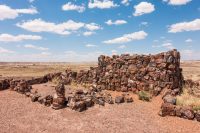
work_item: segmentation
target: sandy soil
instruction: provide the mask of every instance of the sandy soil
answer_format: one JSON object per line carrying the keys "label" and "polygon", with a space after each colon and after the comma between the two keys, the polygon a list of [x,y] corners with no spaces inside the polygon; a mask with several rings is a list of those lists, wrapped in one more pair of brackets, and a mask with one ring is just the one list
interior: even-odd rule
{"label": "sandy soil", "polygon": [[5,90],[0,92],[0,132],[4,133],[16,133],[31,132],[35,133],[41,132],[50,133],[61,132],[65,133],[68,132],[72,133],[73,132],[108,132],[113,133],[117,132],[130,133],[136,132],[137,133],[172,133],[176,132],[185,133],[191,132],[194,133],[198,133],[200,130],[200,124],[199,122],[187,120],[175,117],[161,117],[157,114],[160,108],[161,102],[161,98],[157,97],[151,102],[143,102],[138,100],[136,96],[134,98],[134,103],[128,103],[117,105],[107,105],[104,107],[95,105],[97,106],[91,108],[86,111],[81,113],[73,111],[67,108],[60,110],[54,110],[49,107],[46,107],[37,103],[32,103],[30,99],[25,97],[25,96],[9,90]]}

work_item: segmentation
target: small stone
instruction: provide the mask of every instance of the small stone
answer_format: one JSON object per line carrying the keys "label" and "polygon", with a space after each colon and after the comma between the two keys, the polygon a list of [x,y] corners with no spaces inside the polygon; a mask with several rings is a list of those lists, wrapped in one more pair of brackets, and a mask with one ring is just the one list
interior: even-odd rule
{"label": "small stone", "polygon": [[197,111],[195,115],[195,119],[199,122],[200,122],[200,110],[198,111]]}
{"label": "small stone", "polygon": [[163,103],[161,107],[161,112],[160,110],[159,115],[164,117],[165,116],[169,116],[167,115],[171,116],[175,116],[176,112],[175,111],[175,105],[173,105],[169,103]]}
{"label": "small stone", "polygon": [[116,96],[115,101],[115,103],[120,104],[120,103],[124,103],[125,101],[124,97],[122,96]]}
{"label": "small stone", "polygon": [[31,97],[31,101],[34,102],[38,101],[38,98],[41,96],[37,94],[36,94]]}
{"label": "small stone", "polygon": [[167,96],[163,97],[163,99],[165,103],[169,103],[175,105],[176,103],[176,98],[175,97],[170,95],[165,95]]}

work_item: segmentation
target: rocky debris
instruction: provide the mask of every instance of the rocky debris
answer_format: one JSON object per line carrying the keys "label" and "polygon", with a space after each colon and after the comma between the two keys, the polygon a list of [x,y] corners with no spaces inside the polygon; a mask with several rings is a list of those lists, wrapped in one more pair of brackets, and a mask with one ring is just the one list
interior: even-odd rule
{"label": "rocky debris", "polygon": [[114,104],[113,98],[112,97],[110,93],[104,93],[104,98],[106,103],[110,104]]}
{"label": "rocky debris", "polygon": [[176,116],[183,118],[192,120],[193,118],[194,120],[195,115],[193,110],[191,108],[185,107],[181,107],[177,106],[175,110],[176,112]]}
{"label": "rocky debris", "polygon": [[200,122],[200,111],[197,111],[195,115],[195,119]]}
{"label": "rocky debris", "polygon": [[55,87],[56,93],[53,99],[53,101],[52,108],[55,109],[60,109],[66,106],[65,90],[64,84],[62,83],[60,83]]}
{"label": "rocky debris", "polygon": [[5,80],[0,80],[0,91],[3,90],[8,89],[10,86],[9,80],[7,79],[3,79]]}
{"label": "rocky debris", "polygon": [[199,120],[200,116],[200,115],[199,111],[194,112],[192,108],[188,107],[177,106],[172,104],[173,103],[167,102],[166,102],[162,104],[161,109],[159,113],[159,115],[164,117],[165,116],[175,116],[180,117],[186,119],[193,120],[195,118],[198,122],[200,119]]}
{"label": "rocky debris", "polygon": [[163,101],[166,103],[169,103],[175,105],[176,103],[176,97],[173,96],[169,94],[163,97]]}
{"label": "rocky debris", "polygon": [[122,96],[116,96],[115,101],[115,103],[120,104],[120,103],[124,103],[125,101],[124,97]]}
{"label": "rocky debris", "polygon": [[38,101],[39,103],[44,105],[47,106],[51,106],[51,105],[53,102],[53,96],[49,95],[46,96],[40,97],[39,96]]}
{"label": "rocky debris", "polygon": [[38,77],[40,78],[33,78],[29,80],[27,80],[27,82],[29,85],[40,84],[48,82],[47,78],[43,77]]}
{"label": "rocky debris", "polygon": [[122,94],[124,97],[124,99],[126,103],[130,103],[133,102],[133,98],[128,94],[130,93],[125,93],[127,94]]}
{"label": "rocky debris", "polygon": [[28,81],[22,80],[20,81],[19,81],[13,90],[23,94],[31,91],[32,87],[33,86],[31,86],[26,82]]}
{"label": "rocky debris", "polygon": [[34,102],[38,101],[39,97],[42,97],[38,94],[35,94],[31,96],[31,101]]}
{"label": "rocky debris", "polygon": [[163,103],[161,107],[161,111],[159,113],[160,116],[175,116],[176,114],[175,110],[176,106],[172,104],[168,103]]}

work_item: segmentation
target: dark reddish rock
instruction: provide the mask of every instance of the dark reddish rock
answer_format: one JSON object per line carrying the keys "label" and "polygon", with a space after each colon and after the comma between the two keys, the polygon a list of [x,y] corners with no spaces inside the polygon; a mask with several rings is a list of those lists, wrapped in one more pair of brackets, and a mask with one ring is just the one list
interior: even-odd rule
{"label": "dark reddish rock", "polygon": [[124,97],[122,96],[116,96],[115,101],[115,103],[120,104],[120,103],[124,103],[125,101]]}
{"label": "dark reddish rock", "polygon": [[176,115],[175,108],[176,106],[169,103],[163,103],[161,107],[161,112],[160,110],[159,115],[164,117],[165,116],[175,116]]}
{"label": "dark reddish rock", "polygon": [[200,111],[197,111],[195,115],[195,119],[200,122]]}

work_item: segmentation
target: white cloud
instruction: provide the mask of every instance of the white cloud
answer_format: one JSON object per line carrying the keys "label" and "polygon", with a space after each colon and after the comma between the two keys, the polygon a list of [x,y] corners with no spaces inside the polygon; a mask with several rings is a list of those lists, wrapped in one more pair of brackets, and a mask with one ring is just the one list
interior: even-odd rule
{"label": "white cloud", "polygon": [[119,6],[116,4],[111,0],[89,0],[88,7],[89,8],[95,8],[106,9],[115,7]]}
{"label": "white cloud", "polygon": [[109,20],[105,22],[107,25],[119,25],[126,24],[128,22],[124,20],[117,20],[115,21]]}
{"label": "white cloud", "polygon": [[173,5],[185,5],[193,0],[163,0],[164,2],[168,2],[168,4]]}
{"label": "white cloud", "polygon": [[68,20],[68,21],[63,23],[57,24],[51,22],[47,22],[41,19],[33,19],[35,20],[30,20],[25,22],[19,23],[17,23],[17,26],[26,30],[34,32],[47,32],[54,33],[62,35],[67,35],[71,34],[71,32],[79,30],[80,28],[84,28],[92,31],[95,30],[101,29],[101,28],[98,24],[92,23],[86,24],[82,22],[76,22],[72,20]]}
{"label": "white cloud", "polygon": [[97,25],[99,24],[93,23],[89,23],[91,24],[87,24],[86,23],[85,28],[91,31],[102,29],[101,26]]}
{"label": "white cloud", "polygon": [[193,41],[193,40],[189,38],[184,41],[188,43],[194,42]]}
{"label": "white cloud", "polygon": [[169,42],[167,43],[162,44],[163,47],[170,49],[174,49],[175,48],[172,43]]}
{"label": "white cloud", "polygon": [[18,14],[36,14],[38,13],[37,9],[33,7],[28,9],[13,9],[6,5],[0,5],[0,20],[10,19],[14,19],[20,15]]}
{"label": "white cloud", "polygon": [[168,32],[174,33],[186,31],[195,31],[200,30],[200,19],[195,19],[195,20],[188,22],[182,22],[174,24],[173,24],[169,27]]}
{"label": "white cloud", "polygon": [[71,20],[68,21],[60,24],[57,24],[49,22],[44,21],[41,19],[36,19],[34,20],[30,20],[26,22],[18,23],[17,26],[21,28],[25,29],[29,31],[36,32],[48,32],[55,33],[63,35],[68,35],[72,32],[67,31],[70,30],[77,30],[84,26],[84,23],[78,23]]}
{"label": "white cloud", "polygon": [[132,14],[135,16],[141,16],[141,15],[150,13],[154,11],[155,9],[153,4],[146,2],[140,2],[138,5],[134,6],[135,12]]}
{"label": "white cloud", "polygon": [[70,2],[66,3],[66,4],[62,6],[62,10],[67,11],[74,10],[80,12],[80,13],[85,11],[85,6],[84,5],[78,6],[80,5],[75,5]]}
{"label": "white cloud", "polygon": [[98,47],[96,45],[92,44],[87,44],[84,46],[89,47]]}
{"label": "white cloud", "polygon": [[82,34],[85,36],[90,36],[94,34],[95,34],[95,32],[87,31]]}
{"label": "white cloud", "polygon": [[125,45],[121,45],[117,48],[122,49],[126,48],[126,46]]}
{"label": "white cloud", "polygon": [[135,32],[128,34],[126,34],[121,37],[116,38],[109,40],[103,42],[103,43],[110,44],[117,44],[130,42],[136,40],[140,40],[145,39],[148,34],[146,32],[142,31],[137,31],[139,32]]}
{"label": "white cloud", "polygon": [[130,0],[122,0],[121,3],[126,6],[128,6],[130,4],[129,1]]}
{"label": "white cloud", "polygon": [[142,22],[141,21],[140,26],[148,26],[148,22],[144,22],[146,21]]}
{"label": "white cloud", "polygon": [[32,3],[36,0],[29,0],[30,3]]}
{"label": "white cloud", "polygon": [[17,42],[25,40],[40,40],[43,38],[41,36],[29,35],[22,35],[24,34],[13,36],[15,35],[5,34],[0,34],[0,42]]}
{"label": "white cloud", "polygon": [[49,48],[41,47],[36,46],[31,44],[27,44],[23,46],[26,48],[34,49],[38,50],[45,51],[49,50]]}
{"label": "white cloud", "polygon": [[8,54],[13,53],[15,52],[1,47],[0,48],[0,54]]}

